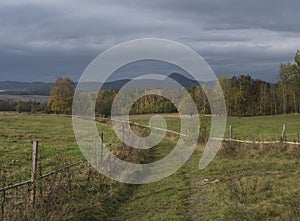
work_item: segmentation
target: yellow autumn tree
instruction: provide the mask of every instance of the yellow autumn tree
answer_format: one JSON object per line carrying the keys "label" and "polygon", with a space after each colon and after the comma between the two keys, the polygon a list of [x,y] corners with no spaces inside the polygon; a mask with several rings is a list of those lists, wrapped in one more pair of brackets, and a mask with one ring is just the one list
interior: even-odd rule
{"label": "yellow autumn tree", "polygon": [[74,95],[74,82],[69,78],[64,78],[58,77],[56,80],[54,87],[52,88],[50,94],[50,98],[48,101],[48,109],[52,112],[64,114],[71,114],[72,112],[72,103]]}

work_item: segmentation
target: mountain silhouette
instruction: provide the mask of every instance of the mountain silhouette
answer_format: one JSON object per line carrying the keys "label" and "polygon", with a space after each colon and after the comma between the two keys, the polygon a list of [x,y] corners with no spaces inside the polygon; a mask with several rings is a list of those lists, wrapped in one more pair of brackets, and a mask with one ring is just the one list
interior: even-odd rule
{"label": "mountain silhouette", "polygon": [[195,80],[193,80],[182,75],[177,73],[173,73],[168,76],[168,77],[174,80],[180,84],[184,87],[190,87],[194,85],[198,85],[199,83]]}
{"label": "mountain silhouette", "polygon": [[[9,81],[0,82],[0,93],[11,94],[16,94],[21,95],[19,94],[30,95],[50,95],[50,91],[54,84],[55,83],[33,82],[27,82]],[[152,88],[173,88],[175,87],[172,83],[167,77],[163,80],[155,79],[140,79],[136,80],[126,79],[118,80],[110,82],[106,82],[102,85],[101,89],[108,89],[119,90],[126,84],[130,82],[129,86],[145,89]],[[190,87],[199,83],[178,73],[173,73],[167,76],[174,80],[178,83],[184,87]],[[81,83],[86,90],[87,91],[94,91],[99,89],[100,83],[96,82],[85,82]],[[75,87],[77,84],[75,82]]]}

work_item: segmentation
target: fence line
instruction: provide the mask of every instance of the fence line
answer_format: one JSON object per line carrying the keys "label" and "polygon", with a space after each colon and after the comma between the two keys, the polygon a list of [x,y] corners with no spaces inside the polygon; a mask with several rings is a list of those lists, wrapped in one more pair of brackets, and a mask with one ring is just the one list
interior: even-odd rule
{"label": "fence line", "polygon": [[[232,142],[230,141],[242,143],[257,144],[285,144],[296,145],[300,145],[300,142],[296,142],[286,141],[285,138],[286,126],[284,123],[283,127],[283,131],[281,136],[281,140],[275,141],[253,141],[247,140],[233,139],[232,136],[233,136],[232,125],[229,126],[229,131],[230,137],[228,138],[210,138],[210,139],[226,141]],[[153,128],[159,130],[165,131],[171,133],[179,135],[186,136],[186,134],[183,134],[176,131],[160,128],[147,125],[140,124],[132,121],[128,121],[129,123],[134,124],[138,126],[149,128]],[[118,120],[121,121],[123,120]]]}
{"label": "fence line", "polygon": [[[299,142],[283,141],[284,142],[280,141],[256,141],[242,140],[236,139],[224,138],[221,140],[228,141],[232,141],[242,143],[263,144],[287,144],[296,145],[300,145],[300,143]],[[214,139],[213,137],[212,139]]]}
{"label": "fence line", "polygon": [[[58,173],[63,171],[67,169],[78,165],[86,161],[79,161],[74,163],[53,171],[52,171],[41,176],[37,178],[36,179],[36,180],[40,180],[42,179]],[[0,188],[0,192],[6,191],[7,190],[12,189],[29,184],[31,184],[35,181],[31,180],[30,180],[15,184],[14,184],[4,187]]]}
{"label": "fence line", "polygon": [[[37,148],[39,142],[35,141],[33,143],[34,147],[33,148],[33,159],[32,179],[30,180],[14,184],[4,187],[0,188],[0,192],[6,191],[7,190],[12,189],[29,184],[31,184],[35,182],[35,180],[39,180],[50,176],[58,173],[69,168],[76,166],[86,161],[79,161],[56,170],[52,171],[41,176],[37,178],[35,178],[35,172],[37,161],[37,149],[34,148],[36,147]],[[224,141],[244,143],[255,144],[281,144],[300,145],[300,143],[299,142],[295,142],[287,141],[285,139],[286,125],[284,123],[281,136],[281,140],[275,141],[251,141],[247,140],[233,139],[232,125],[229,126],[229,131],[230,137],[228,138],[209,138],[212,139],[220,140]],[[159,130],[164,131],[178,135],[184,136],[188,136],[185,134],[179,133],[179,132],[167,129],[140,124],[132,121],[127,121],[128,123],[147,128]],[[89,120],[104,121],[100,118],[93,119],[89,118]],[[123,122],[126,120],[114,120],[117,121]],[[105,119],[105,121],[110,121],[111,123],[111,120],[107,119]]]}
{"label": "fence line", "polygon": [[[280,138],[280,140],[276,141],[253,141],[247,140],[233,139],[233,129],[232,125],[229,125],[229,138],[209,138],[212,139],[220,139],[224,141],[232,141],[241,143],[268,144],[281,144],[300,145],[300,142],[298,142],[286,141],[286,124],[284,124],[282,130]],[[179,133],[179,132],[167,129],[160,128],[147,125],[140,124],[132,121],[127,121],[128,123],[135,124],[135,125],[147,128],[152,128],[158,130],[164,131],[175,134],[183,136],[186,136],[186,134]],[[104,121],[107,122],[111,122],[111,120],[106,118],[96,117],[95,119],[87,117],[88,118],[84,118],[80,116],[76,116],[76,117],[88,120],[94,120],[103,123]],[[120,121],[126,121],[124,120],[117,120]],[[204,115],[207,116],[211,116],[209,115]]]}
{"label": "fence line", "polygon": [[[35,180],[39,180],[50,176],[58,173],[69,168],[76,166],[86,161],[86,160],[82,161],[79,161],[56,170],[50,172],[43,175],[39,177],[35,178],[35,172],[37,160],[37,150],[38,142],[34,140],[33,145],[33,160],[32,179],[30,180],[14,184],[12,184],[8,186],[0,188],[0,192],[4,192],[10,189],[12,189],[29,184],[34,184]],[[285,144],[296,145],[300,145],[300,143],[298,142],[285,141],[286,124],[283,125],[283,130],[281,136],[281,140],[279,141],[254,141],[235,139],[232,138],[233,134],[232,129],[232,125],[229,126],[229,131],[230,137],[228,138],[209,138],[212,139],[220,140],[224,141],[244,143],[255,144]],[[184,134],[183,134],[176,131],[160,128],[147,125],[140,124],[132,121],[127,121],[128,123],[143,127],[156,129],[179,135],[186,136],[188,135]],[[99,117],[98,119],[94,119],[92,120],[100,121]],[[107,119],[104,120],[112,122],[110,121],[112,120]],[[124,122],[124,120],[123,120],[119,120],[117,121]]]}
{"label": "fence line", "polygon": [[[141,124],[131,121],[126,121],[130,124],[134,124],[134,125],[143,127],[147,128],[154,129],[162,131],[164,131],[175,134],[183,136],[186,136],[186,134],[179,133],[179,132],[167,129],[165,129],[161,128],[148,125],[145,125]],[[115,121],[124,122],[124,119],[123,121],[121,120],[113,120]]]}
{"label": "fence line", "polygon": [[20,183],[14,184],[4,187],[0,188],[0,192],[1,192],[11,189],[17,188],[21,186],[28,185],[26,184],[31,184],[32,182],[32,180],[27,180],[29,181],[25,181]]}
{"label": "fence line", "polygon": [[36,179],[39,180],[50,176],[58,173],[63,171],[67,169],[78,165],[86,161],[79,161],[77,162],[76,162],[72,164],[70,164],[62,168],[52,171],[41,176]]}

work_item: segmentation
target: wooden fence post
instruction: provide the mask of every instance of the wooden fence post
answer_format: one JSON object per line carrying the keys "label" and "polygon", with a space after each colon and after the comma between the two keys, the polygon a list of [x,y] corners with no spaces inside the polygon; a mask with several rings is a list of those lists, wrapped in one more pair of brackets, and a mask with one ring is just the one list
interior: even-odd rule
{"label": "wooden fence post", "polygon": [[122,141],[124,149],[125,147],[125,140],[124,142],[125,136],[125,131],[124,127],[125,127],[122,121]]}
{"label": "wooden fence post", "polygon": [[32,190],[31,191],[31,195],[30,197],[32,205],[34,205],[35,201],[36,191],[36,174],[38,158],[38,141],[33,141],[32,158],[32,165],[31,178],[33,186]]}
{"label": "wooden fence post", "polygon": [[2,217],[1,217],[3,221],[4,219],[5,206],[6,200],[6,194],[5,190],[1,193],[3,193],[2,199],[3,197],[1,204],[1,213]]}
{"label": "wooden fence post", "polygon": [[286,140],[286,124],[283,124],[283,126],[281,136],[281,141],[283,144]]}
{"label": "wooden fence post", "polygon": [[231,143],[232,140],[232,125],[229,125],[229,139]]}
{"label": "wooden fence post", "polygon": [[101,164],[102,162],[103,148],[104,144],[103,146],[104,142],[104,134],[105,133],[101,132],[101,142],[102,140],[101,145],[101,154],[100,152],[101,156],[100,154],[101,160]]}

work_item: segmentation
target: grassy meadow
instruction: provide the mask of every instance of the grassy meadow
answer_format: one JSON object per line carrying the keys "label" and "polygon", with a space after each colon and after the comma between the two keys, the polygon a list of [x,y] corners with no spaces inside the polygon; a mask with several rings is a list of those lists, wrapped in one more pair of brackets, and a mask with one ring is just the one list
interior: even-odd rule
{"label": "grassy meadow", "polygon": [[[40,202],[33,211],[23,203],[19,204],[6,201],[5,212],[7,219],[54,220],[300,220],[300,214],[300,147],[281,144],[271,145],[225,143],[216,157],[206,169],[198,170],[198,164],[204,147],[200,143],[191,158],[184,166],[171,176],[157,182],[144,185],[132,185],[115,182],[98,174],[86,163],[43,182],[43,195]],[[1,114],[0,116],[0,143],[1,167],[0,176],[2,180],[2,185],[30,179],[31,159],[31,140],[40,140],[42,164],[42,174],[63,165],[84,159],[77,145],[73,134],[71,118],[48,115]],[[285,115],[248,118],[228,118],[228,124],[233,124],[234,132],[234,137],[241,139],[279,139],[283,122],[287,124],[287,138],[292,141],[297,138],[297,134],[300,128],[300,115]],[[172,150],[177,140],[176,135],[168,134],[162,142],[150,150],[146,151],[138,160],[145,164],[162,158]],[[97,123],[99,132],[104,132],[105,143],[111,147],[117,147],[119,142],[110,125]],[[176,115],[164,115],[169,129],[178,131],[180,124]],[[149,115],[135,115],[130,119],[143,124],[148,124]]]}
{"label": "grassy meadow", "polygon": [[[43,174],[59,168],[64,165],[76,162],[84,159],[84,158],[76,142],[73,130],[71,117],[62,117],[51,115],[11,114],[13,113],[0,113],[0,153],[1,155],[0,168],[5,170],[7,180],[5,181],[8,183],[13,183],[30,179],[31,167],[31,163],[32,141],[37,140],[39,141],[39,154]],[[110,147],[116,146],[119,141],[112,128],[103,124],[97,123],[97,125],[99,132],[103,132],[105,135],[104,139],[106,140],[106,136],[110,138],[107,140],[106,145]]]}
{"label": "grassy meadow", "polygon": [[[241,118],[237,117],[228,117],[227,122],[225,134],[225,138],[229,138],[229,132],[228,128],[231,124],[233,128],[233,138],[237,139],[253,141],[279,141],[281,135],[283,124],[286,124],[286,139],[289,141],[298,142],[300,139],[300,115],[289,114],[291,115],[262,116],[252,117],[245,117]],[[167,129],[176,131],[180,133],[180,123],[178,114],[162,114],[166,121],[167,125]],[[133,115],[129,118],[133,121],[145,125],[149,125],[149,120],[152,115]],[[205,116],[204,120],[209,129],[210,120],[210,116]]]}

